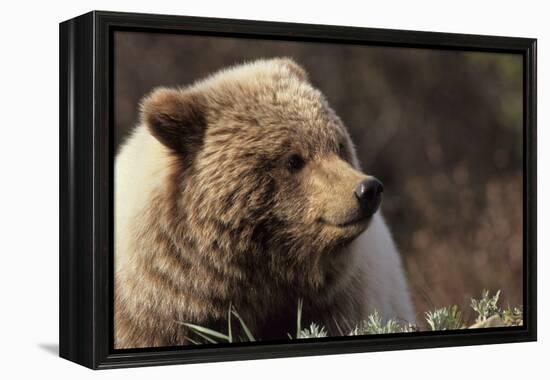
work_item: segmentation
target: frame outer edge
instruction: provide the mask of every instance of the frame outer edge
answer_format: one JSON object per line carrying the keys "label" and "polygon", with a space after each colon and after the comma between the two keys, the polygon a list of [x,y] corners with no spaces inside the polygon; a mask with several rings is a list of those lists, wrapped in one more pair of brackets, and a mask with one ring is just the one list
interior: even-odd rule
{"label": "frame outer edge", "polygon": [[93,174],[92,134],[93,90],[92,59],[94,50],[92,28],[92,13],[88,13],[60,24],[60,126],[60,151],[59,155],[60,175],[60,278],[59,301],[60,313],[59,340],[59,356],[90,368],[93,368],[93,350],[95,333],[93,329],[94,307],[93,296],[93,223],[94,217],[92,212],[93,198],[92,190],[94,181]]}
{"label": "frame outer edge", "polygon": [[59,265],[60,269],[59,278],[59,306],[60,310],[59,325],[59,355],[70,360],[74,351],[72,336],[74,332],[74,326],[70,317],[70,312],[72,308],[71,302],[73,298],[70,294],[71,284],[74,281],[70,278],[72,271],[71,257],[69,253],[71,249],[71,238],[72,234],[71,227],[70,206],[71,202],[70,197],[71,189],[69,171],[70,142],[69,125],[71,125],[69,100],[71,96],[70,88],[71,78],[71,73],[70,69],[72,61],[71,48],[71,37],[72,21],[67,21],[59,25],[59,149],[59,202],[60,206],[59,215],[59,244],[60,248],[59,257]]}

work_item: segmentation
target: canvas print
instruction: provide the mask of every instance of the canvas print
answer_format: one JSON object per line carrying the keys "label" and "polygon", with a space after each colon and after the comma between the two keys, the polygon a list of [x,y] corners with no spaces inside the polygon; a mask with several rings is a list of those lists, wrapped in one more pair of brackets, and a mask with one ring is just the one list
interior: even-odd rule
{"label": "canvas print", "polygon": [[114,167],[113,348],[126,349],[280,341],[491,328],[509,328],[523,323],[523,134],[523,60],[520,54],[375,46],[336,43],[117,31],[114,35],[114,109],[113,162]]}

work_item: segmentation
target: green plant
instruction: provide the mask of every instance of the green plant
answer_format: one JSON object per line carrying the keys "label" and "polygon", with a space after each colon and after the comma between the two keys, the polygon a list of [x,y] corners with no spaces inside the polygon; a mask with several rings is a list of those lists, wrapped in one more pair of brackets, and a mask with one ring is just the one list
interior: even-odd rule
{"label": "green plant", "polygon": [[404,326],[401,326],[397,321],[393,320],[389,320],[384,323],[377,310],[375,310],[373,314],[369,315],[366,321],[364,321],[359,324],[351,331],[349,335],[358,335],[381,334],[386,334],[393,333],[404,332]]}
{"label": "green plant", "polygon": [[329,336],[327,332],[323,326],[320,326],[315,323],[311,323],[309,328],[307,328],[303,330],[301,330],[298,336],[299,339],[316,338],[320,338]]}
{"label": "green plant", "polygon": [[502,318],[504,322],[507,326],[521,326],[523,323],[523,309],[520,305],[520,307],[515,307],[511,308],[509,307],[505,310],[502,311]]}
{"label": "green plant", "polygon": [[451,330],[463,328],[461,313],[456,305],[452,305],[454,306],[440,308],[433,311],[425,312],[426,320],[432,331],[443,330]]}
{"label": "green plant", "polygon": [[482,294],[482,298],[478,300],[473,298],[471,301],[471,305],[472,309],[477,312],[478,316],[475,322],[482,322],[486,320],[493,315],[499,313],[498,302],[500,294],[500,290],[497,291],[495,295],[491,297],[488,290],[483,290]]}

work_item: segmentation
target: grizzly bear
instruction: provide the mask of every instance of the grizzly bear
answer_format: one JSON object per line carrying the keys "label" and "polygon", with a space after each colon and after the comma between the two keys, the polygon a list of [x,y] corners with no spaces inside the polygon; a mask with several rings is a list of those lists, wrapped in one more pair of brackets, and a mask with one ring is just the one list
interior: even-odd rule
{"label": "grizzly bear", "polygon": [[183,345],[189,343],[190,332],[183,322],[226,332],[229,306],[234,307],[258,340],[283,339],[295,332],[298,299],[303,301],[302,324],[320,323],[333,335],[364,319],[375,310],[385,319],[392,318],[413,322],[415,317],[399,255],[379,209],[383,189],[382,182],[361,172],[355,150],[344,124],[331,108],[321,92],[312,86],[304,69],[287,57],[252,62],[229,68],[187,87],[156,89],[141,102],[141,121],[121,148],[115,163],[115,276],[114,337],[115,349]]}

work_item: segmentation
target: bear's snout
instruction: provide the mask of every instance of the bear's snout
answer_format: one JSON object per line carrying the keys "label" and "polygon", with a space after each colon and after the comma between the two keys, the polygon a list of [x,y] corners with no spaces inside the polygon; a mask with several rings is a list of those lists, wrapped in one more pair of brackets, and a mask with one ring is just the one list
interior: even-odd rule
{"label": "bear's snout", "polygon": [[381,203],[382,198],[382,194],[384,189],[383,185],[381,181],[374,177],[369,177],[369,178],[362,180],[356,187],[354,191],[355,195],[359,202],[362,211],[365,216],[372,216],[378,209]]}

